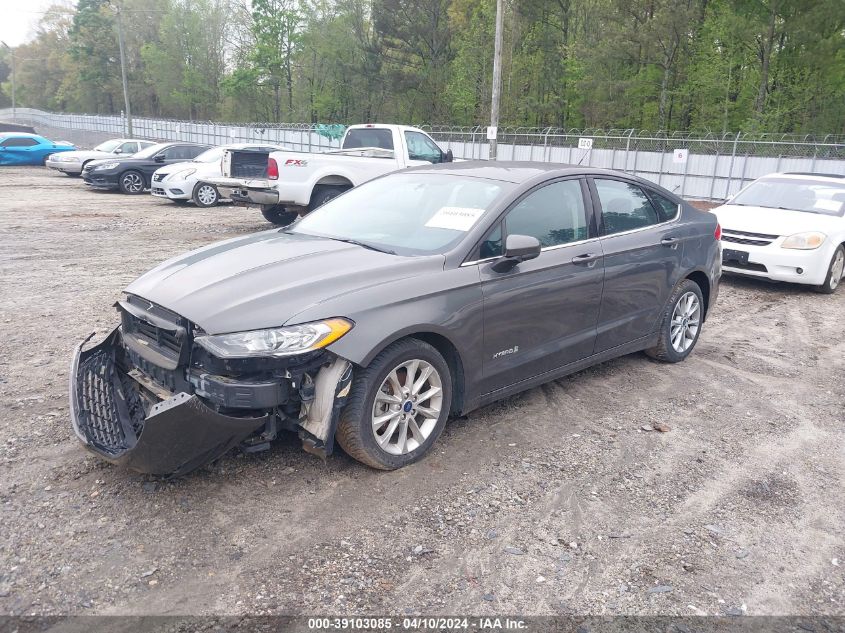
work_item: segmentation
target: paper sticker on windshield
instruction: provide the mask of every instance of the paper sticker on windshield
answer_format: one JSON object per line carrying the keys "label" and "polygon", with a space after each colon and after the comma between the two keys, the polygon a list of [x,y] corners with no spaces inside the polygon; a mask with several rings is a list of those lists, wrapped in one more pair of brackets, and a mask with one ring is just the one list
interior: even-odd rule
{"label": "paper sticker on windshield", "polygon": [[824,199],[817,199],[814,203],[814,207],[817,208],[830,211],[837,212],[841,209],[842,203],[836,200]]}
{"label": "paper sticker on windshield", "polygon": [[425,226],[431,228],[438,228],[456,230],[465,232],[470,230],[479,218],[484,214],[485,210],[477,208],[449,207],[442,207],[426,222]]}

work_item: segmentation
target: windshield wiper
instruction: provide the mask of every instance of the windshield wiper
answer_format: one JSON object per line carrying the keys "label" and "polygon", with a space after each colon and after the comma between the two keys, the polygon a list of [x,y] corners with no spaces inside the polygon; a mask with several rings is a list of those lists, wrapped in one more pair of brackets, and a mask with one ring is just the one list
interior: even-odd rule
{"label": "windshield wiper", "polygon": [[392,255],[396,255],[395,251],[387,249],[380,248],[373,245],[350,238],[345,238],[331,237],[327,239],[329,239],[350,244],[359,246],[367,249]]}

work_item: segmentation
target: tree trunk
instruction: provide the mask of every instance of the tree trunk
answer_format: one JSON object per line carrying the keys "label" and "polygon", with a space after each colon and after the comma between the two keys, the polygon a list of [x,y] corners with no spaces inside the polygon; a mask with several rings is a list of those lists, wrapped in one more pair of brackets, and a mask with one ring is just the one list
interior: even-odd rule
{"label": "tree trunk", "polygon": [[768,93],[769,81],[769,74],[771,55],[774,43],[774,36],[777,12],[776,0],[771,0],[770,9],[770,17],[767,35],[760,47],[761,75],[758,92],[755,102],[754,110],[759,119],[765,108]]}

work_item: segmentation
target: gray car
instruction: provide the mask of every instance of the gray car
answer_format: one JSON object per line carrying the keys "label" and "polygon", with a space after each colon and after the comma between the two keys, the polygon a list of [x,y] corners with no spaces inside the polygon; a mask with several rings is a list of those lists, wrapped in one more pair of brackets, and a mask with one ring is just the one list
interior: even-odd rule
{"label": "gray car", "polygon": [[379,469],[397,469],[422,457],[436,441],[448,418],[612,358],[642,350],[661,361],[678,362],[690,355],[717,295],[721,267],[718,223],[712,214],[694,208],[655,184],[620,172],[551,164],[467,162],[417,168],[384,176],[349,191],[290,226],[217,243],[164,262],[132,283],[117,306],[122,322],[101,344],[74,353],[70,383],[72,420],[77,436],[88,448],[109,460],[149,474],[176,475],[188,472],[239,445],[246,451],[262,450],[283,431],[297,431],[307,451],[326,457],[337,442],[351,457]]}

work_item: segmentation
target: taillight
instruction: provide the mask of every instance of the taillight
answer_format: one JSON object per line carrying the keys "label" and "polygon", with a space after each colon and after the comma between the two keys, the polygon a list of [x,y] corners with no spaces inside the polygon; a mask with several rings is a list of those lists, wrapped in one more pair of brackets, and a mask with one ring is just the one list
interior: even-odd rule
{"label": "taillight", "polygon": [[722,230],[720,225],[717,221],[717,225],[714,234],[716,240],[721,240],[722,234]]}
{"label": "taillight", "polygon": [[267,173],[268,179],[273,180],[277,180],[279,177],[279,169],[276,160],[272,158],[268,158]]}

